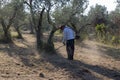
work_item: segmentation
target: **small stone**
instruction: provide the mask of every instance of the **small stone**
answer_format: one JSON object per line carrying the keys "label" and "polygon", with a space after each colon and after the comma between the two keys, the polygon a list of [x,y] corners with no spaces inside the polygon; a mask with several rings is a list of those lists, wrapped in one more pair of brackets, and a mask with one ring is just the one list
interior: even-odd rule
{"label": "small stone", "polygon": [[37,71],[33,71],[33,73],[37,73]]}
{"label": "small stone", "polygon": [[19,75],[20,75],[20,73],[16,74]]}
{"label": "small stone", "polygon": [[43,73],[41,73],[40,72],[39,77],[43,77],[44,78],[45,77]]}
{"label": "small stone", "polygon": [[21,65],[21,67],[24,67],[24,65]]}
{"label": "small stone", "polygon": [[9,74],[7,71],[6,74]]}
{"label": "small stone", "polygon": [[34,64],[30,64],[31,67],[36,66]]}
{"label": "small stone", "polygon": [[48,80],[55,80],[51,78],[51,79]]}
{"label": "small stone", "polygon": [[18,63],[16,63],[16,65],[21,65]]}

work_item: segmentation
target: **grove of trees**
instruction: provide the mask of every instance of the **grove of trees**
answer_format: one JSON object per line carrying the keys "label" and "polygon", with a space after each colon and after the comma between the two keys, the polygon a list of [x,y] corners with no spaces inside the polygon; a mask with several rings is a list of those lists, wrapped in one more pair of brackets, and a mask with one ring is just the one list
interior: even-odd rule
{"label": "grove of trees", "polygon": [[[26,30],[30,30],[30,34],[31,33],[36,35],[36,40],[37,48],[40,50],[44,50],[50,52],[50,51],[53,52],[55,48],[54,47],[54,41],[53,43],[54,34],[57,30],[58,32],[58,26],[64,24],[71,26],[75,31],[77,35],[79,35],[82,40],[86,38],[89,38],[96,39],[107,44],[120,45],[120,2],[119,0],[115,1],[118,3],[115,10],[111,12],[108,12],[106,7],[96,4],[96,6],[91,8],[87,15],[83,13],[85,13],[85,11],[89,4],[89,0],[0,0],[0,42],[9,43],[13,42],[12,40],[13,38],[11,34],[11,33],[13,30],[17,32],[17,38],[24,39],[24,38],[21,31]],[[42,34],[46,32],[50,32],[49,33],[47,40],[43,40],[44,34]]]}

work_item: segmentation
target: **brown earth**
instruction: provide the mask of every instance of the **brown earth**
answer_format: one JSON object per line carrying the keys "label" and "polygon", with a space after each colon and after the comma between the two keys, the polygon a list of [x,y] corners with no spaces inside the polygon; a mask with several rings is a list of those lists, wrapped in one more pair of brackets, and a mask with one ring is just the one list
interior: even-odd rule
{"label": "brown earth", "polygon": [[32,35],[28,34],[24,34],[25,41],[21,40],[14,39],[14,44],[0,44],[0,80],[120,80],[120,48],[115,48],[98,43],[95,41],[87,40],[81,43],[76,41],[75,52],[74,56],[74,60],[72,61],[67,60],[66,49],[65,51],[65,46],[59,47],[63,44],[60,42],[59,41],[57,37],[55,40],[55,46],[56,50],[58,53],[57,54],[53,54],[41,53],[37,52],[36,48],[35,47],[35,37]]}

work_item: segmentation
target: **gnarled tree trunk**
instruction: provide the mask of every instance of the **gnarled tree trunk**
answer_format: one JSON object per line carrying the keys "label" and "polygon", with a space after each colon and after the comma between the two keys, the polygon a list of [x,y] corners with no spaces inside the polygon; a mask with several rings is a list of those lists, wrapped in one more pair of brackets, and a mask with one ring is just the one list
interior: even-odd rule
{"label": "gnarled tree trunk", "polygon": [[43,36],[42,32],[41,28],[42,30],[42,19],[45,8],[44,7],[40,13],[38,24],[35,30],[36,30],[36,36],[37,40],[36,38],[37,42],[37,47],[39,50],[43,49],[43,45],[42,36]]}
{"label": "gnarled tree trunk", "polygon": [[4,42],[7,43],[11,43],[12,41],[11,35],[9,30],[10,29],[6,27],[8,26],[6,26],[3,19],[1,19],[1,23],[3,28],[4,34]]}

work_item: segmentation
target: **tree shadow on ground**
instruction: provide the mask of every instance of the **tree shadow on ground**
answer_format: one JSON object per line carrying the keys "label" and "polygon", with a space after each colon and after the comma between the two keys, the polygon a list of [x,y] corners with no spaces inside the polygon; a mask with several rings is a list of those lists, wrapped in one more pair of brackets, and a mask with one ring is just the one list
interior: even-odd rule
{"label": "tree shadow on ground", "polygon": [[2,47],[0,47],[0,51],[7,53],[8,56],[15,58],[19,58],[21,61],[21,63],[22,61],[24,65],[27,66],[34,66],[29,62],[31,62],[29,57],[31,56],[35,56],[35,55],[31,48],[30,47],[30,46],[25,45],[28,47],[20,47],[14,44],[15,43],[12,43],[8,44],[2,44],[6,46]]}
{"label": "tree shadow on ground", "polygon": [[[30,46],[29,46],[25,48],[17,46],[18,45],[12,44],[8,44],[7,46],[0,48],[1,51],[7,52],[7,53],[9,56],[14,58],[19,57],[21,61],[25,66],[32,67],[35,65],[33,64],[39,65],[45,63],[43,62],[48,62],[53,65],[56,69],[63,69],[67,72],[69,72],[71,80],[99,80],[101,79],[97,77],[92,73],[90,72],[92,71],[107,77],[114,80],[120,80],[120,72],[118,71],[111,70],[104,67],[99,66],[95,66],[88,64],[87,64],[83,62],[78,60],[74,60],[72,61],[68,60],[59,54],[52,54],[54,55],[46,54],[47,53],[39,54],[43,57],[39,59],[32,58],[30,58],[35,56],[34,50],[33,52]],[[48,67],[50,66],[45,66]]]}
{"label": "tree shadow on ground", "polygon": [[64,57],[58,54],[55,54],[51,56],[51,55],[46,56],[45,54],[41,55],[48,61],[46,62],[49,62],[57,68],[59,69],[60,68],[65,69],[65,71],[68,71],[71,75],[73,77],[71,77],[73,80],[78,79],[76,80],[80,80],[81,77],[82,79],[83,80],[101,80],[101,79],[97,77],[93,74],[92,75],[91,71],[95,72],[99,74],[107,77],[114,80],[119,80],[120,78],[120,72],[118,71],[108,69],[104,67],[98,66],[97,65],[95,66],[88,64],[85,63],[81,61],[77,60],[73,60],[73,61],[65,59]]}
{"label": "tree shadow on ground", "polygon": [[120,48],[118,49],[109,47],[103,46],[99,46],[99,50],[105,54],[115,59],[116,60],[120,61]]}

